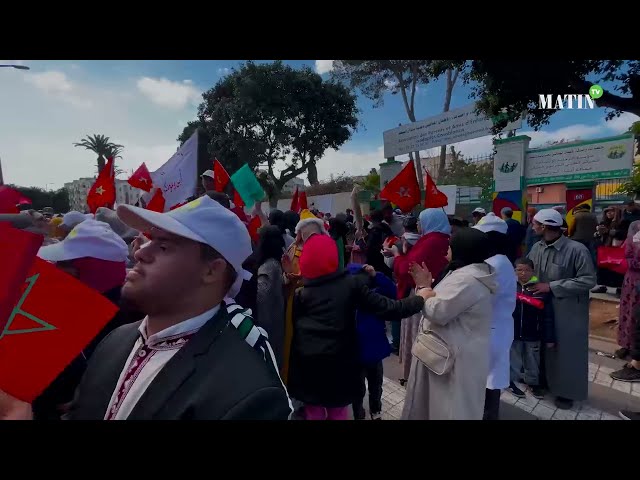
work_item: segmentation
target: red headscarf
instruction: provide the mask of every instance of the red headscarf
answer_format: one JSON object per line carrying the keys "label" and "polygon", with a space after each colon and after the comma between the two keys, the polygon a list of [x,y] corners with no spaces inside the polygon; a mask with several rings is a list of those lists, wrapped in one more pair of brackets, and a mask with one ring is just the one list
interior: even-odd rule
{"label": "red headscarf", "polygon": [[299,264],[302,278],[313,279],[333,273],[337,271],[339,266],[339,257],[336,243],[332,238],[327,235],[314,234],[304,244]]}

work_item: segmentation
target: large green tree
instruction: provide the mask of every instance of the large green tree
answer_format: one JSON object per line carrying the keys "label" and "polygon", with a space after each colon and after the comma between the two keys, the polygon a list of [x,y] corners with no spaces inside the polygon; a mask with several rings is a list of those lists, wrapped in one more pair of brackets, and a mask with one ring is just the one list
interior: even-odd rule
{"label": "large green tree", "polygon": [[438,183],[443,185],[474,186],[482,188],[481,200],[484,202],[491,202],[493,191],[493,161],[483,162],[475,162],[467,160],[460,152],[456,152],[453,146],[450,147],[451,159],[449,165],[445,168],[444,173],[439,179]]}
{"label": "large green tree", "polygon": [[[464,61],[440,60],[333,60],[332,78],[348,84],[351,88],[359,90],[362,94],[373,101],[375,106],[382,106],[386,93],[400,94],[410,123],[416,121],[416,111],[415,107],[416,93],[419,85],[425,85],[442,75],[446,73],[446,85],[444,111],[448,111],[451,99],[451,94],[459,74],[465,63]],[[412,152],[409,157],[416,162],[417,171],[420,171],[420,159],[419,152]],[[446,146],[441,147],[441,164],[443,170],[446,156]],[[418,176],[420,188],[423,188],[422,176]]]}
{"label": "large green tree", "polygon": [[322,77],[308,68],[298,70],[277,61],[269,64],[246,63],[223,78],[212,88],[203,94],[203,101],[199,106],[196,120],[188,123],[178,139],[183,144],[198,128],[208,137],[208,154],[219,159],[231,174],[247,162],[252,169],[265,168],[273,188],[272,193],[276,198],[285,183],[307,171],[310,184],[318,183],[316,163],[321,159],[327,149],[337,149],[349,140],[358,123],[356,98],[344,85],[331,81],[323,81]]}
{"label": "large green tree", "polygon": [[39,187],[25,187],[13,185],[9,185],[31,200],[33,209],[40,210],[46,207],[52,207],[56,213],[64,213],[68,212],[70,208],[67,189],[63,188],[53,191],[46,190]]}
{"label": "large green tree", "polygon": [[640,115],[640,60],[542,60],[530,59],[522,60],[509,60],[473,60],[465,79],[474,83],[473,96],[479,100],[479,108],[490,116],[494,117],[506,112],[501,121],[495,124],[496,132],[503,128],[507,121],[515,119],[525,112],[528,124],[537,130],[548,123],[557,110],[539,109],[539,94],[561,95],[568,94],[588,94],[589,88],[594,84],[600,84],[604,89],[604,94],[594,102],[599,107],[608,107],[607,120],[619,115],[624,111]]}
{"label": "large green tree", "polygon": [[125,148],[121,145],[111,142],[109,137],[98,134],[94,135],[88,135],[79,142],[74,143],[74,147],[81,147],[93,152],[97,155],[96,164],[99,173],[104,168],[107,158],[112,157],[117,159]]}

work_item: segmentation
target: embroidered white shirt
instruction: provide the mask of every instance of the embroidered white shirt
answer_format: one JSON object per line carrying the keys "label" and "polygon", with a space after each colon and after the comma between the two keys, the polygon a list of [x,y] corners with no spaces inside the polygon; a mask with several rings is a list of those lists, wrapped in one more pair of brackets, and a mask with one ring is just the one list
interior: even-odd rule
{"label": "embroidered white shirt", "polygon": [[154,350],[138,374],[131,379],[131,385],[124,391],[123,398],[117,398],[133,360],[143,345],[156,345],[167,339],[195,333],[210,319],[218,312],[220,304],[196,317],[191,318],[148,337],[146,331],[147,317],[141,322],[139,329],[141,336],[135,343],[117,382],[104,418],[108,419],[110,411],[116,406],[117,411],[113,420],[126,420],[139,400],[161,370],[180,349],[182,345],[177,345],[172,348]]}

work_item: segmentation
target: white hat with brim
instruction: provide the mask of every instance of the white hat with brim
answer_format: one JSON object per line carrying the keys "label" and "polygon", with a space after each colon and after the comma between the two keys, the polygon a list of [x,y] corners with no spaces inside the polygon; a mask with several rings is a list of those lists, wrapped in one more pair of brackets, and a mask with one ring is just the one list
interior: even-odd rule
{"label": "white hat with brim", "polygon": [[561,214],[557,210],[553,209],[541,209],[534,217],[534,221],[544,225],[558,227],[562,227],[563,223],[563,219]]}
{"label": "white hat with brim", "polygon": [[506,222],[500,218],[496,216],[493,212],[491,212],[483,217],[473,228],[481,231],[485,233],[492,232],[497,232],[502,234],[506,234],[508,230],[508,226]]}
{"label": "white hat with brim", "polygon": [[213,170],[207,170],[201,174],[201,177],[208,177],[212,179],[214,179],[214,174]]}
{"label": "white hat with brim", "polygon": [[484,215],[486,214],[486,210],[483,208],[479,207],[475,209],[474,209],[472,213],[474,214],[477,213]]}
{"label": "white hat with brim", "polygon": [[69,230],[73,229],[73,228],[87,219],[86,215],[78,211],[70,211],[63,216],[63,220],[60,226],[65,227]]}
{"label": "white hat with brim", "polygon": [[80,258],[94,258],[108,261],[123,262],[127,260],[129,252],[126,244],[122,238],[112,230],[110,226],[106,223],[94,220],[87,220],[75,226],[63,241],[40,248],[37,255],[42,259],[51,262],[59,262],[72,260]]}
{"label": "white hat with brim", "polygon": [[247,228],[235,214],[209,197],[205,195],[183,206],[165,213],[160,213],[129,205],[120,205],[117,210],[118,217],[130,227],[142,232],[149,232],[153,227],[175,235],[208,245],[217,251],[233,267],[237,274],[236,280],[227,295],[233,298],[239,291],[243,280],[248,280],[253,276],[242,268],[242,263],[252,254],[251,241]]}

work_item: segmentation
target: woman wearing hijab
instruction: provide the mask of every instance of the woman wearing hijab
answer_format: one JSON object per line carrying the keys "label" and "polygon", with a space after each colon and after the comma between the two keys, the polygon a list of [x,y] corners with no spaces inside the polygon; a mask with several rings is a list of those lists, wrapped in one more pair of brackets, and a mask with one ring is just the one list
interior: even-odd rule
{"label": "woman wearing hijab", "polygon": [[[596,248],[602,247],[620,247],[626,239],[627,232],[620,228],[622,216],[621,210],[614,207],[609,207],[604,209],[602,222],[598,226],[595,234]],[[616,294],[621,296],[621,291],[624,275],[602,267],[597,267],[597,280],[598,284],[590,291],[593,293],[607,293],[607,287],[616,288]]]}
{"label": "woman wearing hijab", "polygon": [[491,332],[490,359],[490,371],[487,379],[484,420],[498,420],[501,390],[510,387],[510,353],[514,335],[513,313],[516,307],[517,279],[512,263],[506,255],[509,249],[509,242],[507,234],[508,226],[506,222],[492,213],[488,213],[474,228],[486,234],[490,242],[492,256],[485,261],[495,270],[497,288],[492,298],[493,309]]}
{"label": "woman wearing hijab", "polygon": [[[42,259],[55,263],[58,268],[73,276],[89,287],[99,292],[117,306],[120,300],[120,292],[126,276],[126,262],[129,252],[125,242],[108,224],[94,220],[86,220],[76,226],[62,242],[40,248],[38,255]],[[64,410],[64,405],[71,401],[75,390],[84,372],[88,360],[101,340],[117,327],[142,319],[142,315],[122,308],[81,353],[54,381],[33,404],[35,418],[44,419],[59,419]]]}
{"label": "woman wearing hijab", "polygon": [[[421,236],[409,250],[405,244],[403,248],[403,254],[398,253],[394,260],[394,273],[397,284],[398,300],[410,296],[415,286],[414,281],[410,273],[410,266],[414,263],[420,265],[424,264],[436,279],[448,263],[447,256],[451,231],[448,217],[442,209],[430,208],[422,211],[419,216],[419,222]],[[409,318],[404,319],[401,325],[400,344],[400,358],[403,364],[403,376],[401,383],[408,379],[411,365],[411,352],[417,333],[422,314],[418,313]]]}
{"label": "woman wearing hijab", "polygon": [[[446,268],[442,280],[433,288],[430,298],[426,299],[422,312],[423,316],[414,347],[402,418],[412,420],[482,420],[485,400],[485,390],[489,368],[489,351],[492,316],[492,294],[497,288],[495,271],[485,262],[492,254],[488,236],[477,229],[463,229],[451,239],[452,260]],[[411,268],[415,283],[421,286],[431,284],[432,276],[428,270],[415,265]],[[436,357],[425,355],[424,345],[436,346],[436,350],[441,354]],[[419,288],[419,295],[429,288]]]}
{"label": "woman wearing hijab", "polygon": [[616,351],[615,355],[619,358],[626,359],[629,355],[634,343],[636,321],[633,312],[634,307],[640,303],[640,293],[637,287],[640,283],[640,221],[634,221],[629,227],[627,239],[625,245],[625,255],[628,265],[628,270],[624,277],[621,296],[619,314],[618,336],[617,340],[618,344],[621,348]]}

